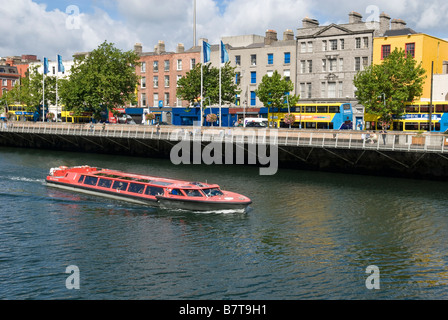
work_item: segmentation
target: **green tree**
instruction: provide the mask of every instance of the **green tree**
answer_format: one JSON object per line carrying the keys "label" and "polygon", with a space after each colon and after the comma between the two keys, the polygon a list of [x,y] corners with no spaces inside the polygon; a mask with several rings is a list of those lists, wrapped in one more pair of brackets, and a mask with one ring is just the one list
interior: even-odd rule
{"label": "green tree", "polygon": [[70,78],[61,81],[59,93],[62,104],[64,104],[67,110],[73,111],[77,114],[84,112],[92,112],[97,119],[106,106],[111,112],[115,108],[126,104],[126,102],[135,101],[135,92],[139,82],[139,78],[135,72],[135,67],[138,63],[139,57],[134,51],[130,51],[124,52],[116,48],[110,43],[105,42],[96,49],[87,55],[75,58],[75,62],[71,70]]}
{"label": "green tree", "polygon": [[366,70],[358,72],[354,79],[354,84],[357,89],[355,94],[359,102],[366,107],[366,113],[379,116],[380,120],[386,123],[390,123],[394,115],[398,117],[405,113],[405,102],[412,101],[416,98],[421,96],[423,91],[423,86],[426,76],[421,63],[417,65],[417,61],[409,55],[406,57],[405,51],[395,49],[381,64],[369,66]]}
{"label": "green tree", "polygon": [[282,78],[280,74],[275,70],[272,76],[266,75],[262,78],[262,81],[259,85],[257,90],[255,91],[257,96],[263,104],[264,106],[268,108],[268,114],[271,107],[278,108],[285,108],[289,106],[295,106],[300,98],[300,96],[288,94],[294,90],[293,82],[285,78]]}
{"label": "green tree", "polygon": [[[43,94],[43,75],[38,72],[38,67],[36,66],[30,69],[29,69],[25,77],[20,79],[19,83],[16,85],[2,97],[2,104],[22,104],[26,105],[29,112],[40,111],[38,107],[42,104]],[[56,77],[52,76],[45,76],[45,105],[55,104],[56,96]]]}
{"label": "green tree", "polygon": [[[195,68],[190,71],[178,81],[177,95],[181,100],[189,101],[191,105],[198,103],[198,99],[201,95],[201,64],[196,64]],[[219,68],[213,67],[209,64],[203,65],[203,97],[209,99],[209,104],[219,104]],[[231,103],[235,101],[235,97],[239,92],[238,87],[235,83],[235,68],[230,66],[230,63],[226,63],[224,67],[221,68],[221,99],[222,103]]]}

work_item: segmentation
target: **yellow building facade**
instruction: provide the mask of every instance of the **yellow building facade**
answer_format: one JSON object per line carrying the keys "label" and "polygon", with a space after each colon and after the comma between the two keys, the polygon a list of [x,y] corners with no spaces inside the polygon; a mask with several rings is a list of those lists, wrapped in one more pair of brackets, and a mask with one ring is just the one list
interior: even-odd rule
{"label": "yellow building facade", "polygon": [[433,70],[434,74],[442,74],[443,70],[443,62],[448,60],[448,41],[425,34],[421,33],[416,33],[411,29],[407,29],[410,33],[402,32],[395,32],[397,35],[385,33],[383,36],[374,38],[373,53],[373,64],[381,64],[384,59],[393,51],[396,49],[402,49],[406,52],[414,57],[418,63],[422,62],[422,66],[426,71],[426,75],[427,77],[425,81],[421,101],[428,101],[431,97],[431,70],[432,62],[434,62],[434,66]]}

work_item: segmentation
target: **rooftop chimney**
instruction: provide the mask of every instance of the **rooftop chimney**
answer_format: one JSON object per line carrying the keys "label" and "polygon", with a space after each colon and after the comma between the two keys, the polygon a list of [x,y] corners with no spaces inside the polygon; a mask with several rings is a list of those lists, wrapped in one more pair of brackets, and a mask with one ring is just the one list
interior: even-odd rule
{"label": "rooftop chimney", "polygon": [[177,47],[177,49],[176,53],[183,53],[185,52],[185,48],[183,44],[181,43],[179,43]]}
{"label": "rooftop chimney", "polygon": [[285,41],[290,40],[294,40],[294,32],[292,30],[288,29],[283,33],[283,40]]}
{"label": "rooftop chimney", "polygon": [[362,15],[356,12],[353,11],[349,13],[349,23],[352,24],[358,23],[362,23]]}
{"label": "rooftop chimney", "polygon": [[405,21],[404,21],[400,19],[393,19],[391,22],[391,30],[395,30],[404,29],[406,25]]}
{"label": "rooftop chimney", "polygon": [[274,42],[278,40],[277,37],[277,32],[274,30],[267,30],[266,33],[265,41],[265,45],[270,45]]}
{"label": "rooftop chimney", "polygon": [[302,27],[305,28],[314,28],[319,26],[319,24],[318,20],[314,19],[311,19],[307,17],[302,20]]}
{"label": "rooftop chimney", "polygon": [[380,16],[380,28],[379,33],[380,35],[384,35],[386,31],[390,30],[390,20],[391,20],[390,16],[383,12]]}
{"label": "rooftop chimney", "polygon": [[134,50],[136,54],[141,55],[143,50],[142,49],[142,44],[140,43],[136,43],[134,47]]}
{"label": "rooftop chimney", "polygon": [[164,41],[160,40],[159,39],[158,45],[155,46],[155,51],[158,55],[159,54],[166,52],[165,49],[165,45]]}

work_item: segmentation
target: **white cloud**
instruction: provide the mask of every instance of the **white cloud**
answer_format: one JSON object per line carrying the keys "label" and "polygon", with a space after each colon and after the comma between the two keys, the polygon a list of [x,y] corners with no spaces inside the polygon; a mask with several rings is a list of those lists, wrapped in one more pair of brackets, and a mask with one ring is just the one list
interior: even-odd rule
{"label": "white cloud", "polygon": [[[160,39],[165,41],[167,50],[173,51],[178,43],[183,43],[187,49],[193,45],[193,0],[103,0],[92,0],[91,5],[95,9],[79,13],[79,28],[73,30],[66,27],[67,20],[74,17],[65,12],[65,8],[50,10],[44,5],[39,5],[31,0],[0,0],[0,24],[4,30],[0,44],[0,56],[28,54],[36,54],[42,59],[44,55],[50,58],[60,54],[66,59],[76,52],[93,50],[105,40],[114,43],[122,50],[131,50],[136,42],[142,43],[145,51],[151,51]],[[386,12],[393,18],[399,18],[405,20],[410,28],[442,38],[447,38],[448,20],[448,6],[444,0],[428,0],[424,2],[417,0],[376,0],[374,4],[369,0],[321,0],[317,1],[307,0],[220,0],[221,4],[225,4],[225,11],[217,4],[217,0],[197,0],[197,38],[203,37],[216,44],[222,36],[252,34],[264,35],[266,29],[275,29],[281,39],[284,30],[289,29],[295,30],[302,25],[301,20],[306,16],[317,19],[323,24],[348,22],[348,12],[355,11],[361,13],[366,20],[372,13],[367,10],[371,6],[377,6],[377,13]]]}

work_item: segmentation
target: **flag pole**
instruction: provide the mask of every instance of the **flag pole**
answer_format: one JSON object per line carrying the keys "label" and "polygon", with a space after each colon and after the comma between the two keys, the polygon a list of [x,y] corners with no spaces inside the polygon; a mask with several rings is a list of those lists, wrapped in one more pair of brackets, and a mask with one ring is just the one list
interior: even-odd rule
{"label": "flag pole", "polygon": [[220,41],[220,50],[219,71],[219,127],[222,127],[222,86],[222,63],[222,58],[223,60],[222,53],[222,41]]}
{"label": "flag pole", "polygon": [[43,80],[43,94],[42,111],[42,118],[43,118],[42,122],[45,122],[45,111],[44,113],[45,107],[45,63],[44,61],[44,65]]}
{"label": "flag pole", "polygon": [[201,44],[201,93],[200,112],[200,127],[202,127],[203,115],[203,74],[204,56],[204,41],[202,41]]}

